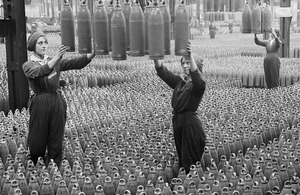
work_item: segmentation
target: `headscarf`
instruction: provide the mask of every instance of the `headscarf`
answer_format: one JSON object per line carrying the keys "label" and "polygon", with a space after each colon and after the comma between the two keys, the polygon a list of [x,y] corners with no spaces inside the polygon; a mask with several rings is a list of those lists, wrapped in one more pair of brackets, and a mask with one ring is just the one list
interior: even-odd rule
{"label": "headscarf", "polygon": [[43,36],[45,36],[45,34],[40,32],[37,32],[33,33],[33,34],[29,36],[27,44],[27,47],[28,51],[35,51],[36,44],[38,39]]}

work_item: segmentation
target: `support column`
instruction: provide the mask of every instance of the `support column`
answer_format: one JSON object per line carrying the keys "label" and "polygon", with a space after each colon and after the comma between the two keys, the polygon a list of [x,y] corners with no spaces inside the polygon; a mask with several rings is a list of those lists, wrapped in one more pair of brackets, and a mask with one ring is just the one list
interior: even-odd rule
{"label": "support column", "polygon": [[297,5],[297,27],[300,27],[300,0],[298,0]]}
{"label": "support column", "polygon": [[[289,57],[290,47],[290,26],[292,17],[280,17],[280,28],[281,36],[280,38],[282,42],[282,45],[279,50],[279,56],[282,57]],[[280,0],[280,7],[291,7],[291,0]]]}
{"label": "support column", "polygon": [[27,79],[24,74],[22,67],[22,65],[27,59],[26,36],[26,27],[25,6],[24,1],[16,0],[4,0],[4,19],[0,21],[0,36],[6,37],[6,53],[7,65],[8,79],[9,101],[9,109],[13,111],[17,109],[21,110],[22,108],[27,107],[29,96],[29,88]]}

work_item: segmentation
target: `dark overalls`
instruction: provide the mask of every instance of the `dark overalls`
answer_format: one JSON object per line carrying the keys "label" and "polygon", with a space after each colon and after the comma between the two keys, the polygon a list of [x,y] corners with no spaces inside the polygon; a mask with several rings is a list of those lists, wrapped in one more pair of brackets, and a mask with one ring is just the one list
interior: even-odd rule
{"label": "dark overalls", "polygon": [[61,93],[58,89],[59,85],[60,71],[64,71],[74,69],[80,69],[86,66],[91,61],[85,56],[74,59],[63,59],[58,62],[54,69],[50,69],[47,64],[41,64],[41,62],[31,60],[24,63],[22,67],[27,78],[28,78],[29,84],[34,93],[30,98],[29,103],[29,111],[30,115],[29,124],[28,143],[31,159],[36,164],[38,157],[44,157],[47,147],[49,159],[53,159],[59,167],[62,160],[62,148],[64,133],[64,129],[66,121],[66,110],[67,106],[65,101],[63,98]]}
{"label": "dark overalls", "polygon": [[255,42],[257,45],[264,46],[266,49],[267,54],[266,55],[264,59],[264,68],[265,78],[267,86],[267,88],[271,88],[278,87],[280,83],[279,81],[280,75],[280,63],[281,65],[280,59],[278,55],[278,51],[280,47],[280,42],[278,38],[277,38],[273,41],[268,40],[260,41],[256,36],[255,41]]}
{"label": "dark overalls", "polygon": [[191,165],[196,164],[197,161],[201,161],[202,155],[203,154],[206,140],[206,136],[201,122],[196,112],[204,93],[206,87],[206,83],[202,78],[199,70],[190,73],[191,75],[191,81],[184,81],[180,76],[176,75],[169,71],[163,64],[161,68],[156,68],[158,76],[165,82],[173,89],[174,89],[171,103],[174,110],[172,119],[175,143],[179,162],[180,166],[185,168],[186,172],[188,173]]}

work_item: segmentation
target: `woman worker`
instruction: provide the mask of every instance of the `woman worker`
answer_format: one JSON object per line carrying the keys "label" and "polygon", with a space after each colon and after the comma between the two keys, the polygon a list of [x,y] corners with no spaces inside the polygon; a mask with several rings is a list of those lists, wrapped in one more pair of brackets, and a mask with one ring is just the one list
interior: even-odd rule
{"label": "woman worker", "polygon": [[175,75],[171,72],[158,60],[154,60],[156,70],[159,77],[173,89],[174,89],[171,103],[173,110],[173,116],[172,121],[174,134],[175,144],[178,156],[180,167],[183,167],[188,174],[191,165],[196,164],[197,161],[201,161],[202,155],[203,154],[206,140],[206,136],[201,122],[196,112],[203,96],[206,87],[206,83],[201,76],[203,66],[202,61],[197,65],[196,65],[193,54],[191,52],[190,44],[188,44],[187,48],[189,55],[181,58],[181,66],[183,70],[183,75]]}
{"label": "woman worker", "polygon": [[280,32],[277,28],[276,30],[272,28],[271,31],[269,40],[260,40],[258,39],[256,33],[255,36],[255,44],[266,47],[265,48],[267,53],[264,59],[264,69],[265,79],[267,86],[267,88],[271,88],[278,87],[280,83],[279,84],[280,64],[281,64],[280,59],[278,55],[278,51],[282,43],[281,42],[279,38],[280,36]]}
{"label": "woman worker", "polygon": [[34,32],[28,39],[27,49],[33,53],[29,60],[22,65],[23,71],[28,79],[30,88],[33,90],[34,94],[30,97],[28,106],[30,115],[29,124],[28,143],[31,159],[36,164],[38,157],[45,157],[46,148],[48,152],[49,159],[44,159],[46,163],[52,158],[59,168],[62,160],[62,148],[64,133],[64,129],[66,121],[66,111],[67,105],[59,89],[59,84],[60,72],[73,69],[81,69],[90,63],[95,54],[93,53],[89,54],[73,59],[61,59],[67,50],[67,46],[60,46],[55,57],[50,57],[46,54],[48,46],[48,41],[44,33],[38,32]]}

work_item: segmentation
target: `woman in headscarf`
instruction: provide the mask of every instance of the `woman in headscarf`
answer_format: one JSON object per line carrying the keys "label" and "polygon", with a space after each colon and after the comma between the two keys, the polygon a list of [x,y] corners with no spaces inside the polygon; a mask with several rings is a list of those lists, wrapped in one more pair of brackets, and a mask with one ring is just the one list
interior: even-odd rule
{"label": "woman in headscarf", "polygon": [[191,52],[190,44],[188,44],[187,48],[189,55],[181,58],[181,66],[183,70],[183,75],[175,75],[171,72],[158,60],[154,60],[155,66],[158,76],[174,90],[171,102],[173,110],[173,116],[172,120],[175,143],[180,167],[183,167],[188,174],[191,165],[195,165],[197,161],[201,161],[202,155],[203,154],[206,140],[206,136],[201,121],[196,112],[204,94],[206,86],[206,82],[203,80],[202,75],[203,61],[201,60],[195,62],[194,56]]}
{"label": "woman in headscarf", "polygon": [[27,49],[33,53],[29,60],[22,65],[23,70],[29,82],[30,87],[34,93],[29,100],[29,106],[28,106],[30,115],[29,124],[28,143],[31,159],[36,164],[39,157],[44,158],[47,149],[49,159],[44,159],[46,163],[52,158],[59,168],[62,160],[64,129],[66,121],[66,111],[67,105],[59,89],[60,72],[73,69],[81,69],[90,63],[95,54],[91,53],[74,59],[61,59],[67,50],[67,46],[60,46],[55,57],[50,57],[46,54],[48,46],[48,41],[44,33],[38,32],[34,32],[28,39]]}
{"label": "woman in headscarf", "polygon": [[282,44],[280,38],[279,40],[280,34],[280,32],[277,28],[276,30],[272,28],[271,31],[269,40],[260,40],[258,39],[256,33],[255,36],[255,44],[266,47],[265,48],[267,53],[264,59],[264,69],[265,79],[267,86],[267,88],[271,88],[278,87],[280,83],[280,63],[281,65],[280,59],[278,55],[278,51],[281,45]]}

